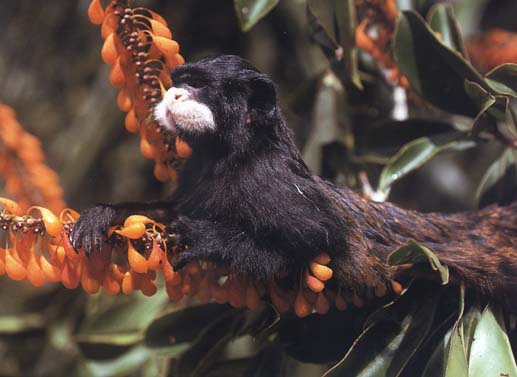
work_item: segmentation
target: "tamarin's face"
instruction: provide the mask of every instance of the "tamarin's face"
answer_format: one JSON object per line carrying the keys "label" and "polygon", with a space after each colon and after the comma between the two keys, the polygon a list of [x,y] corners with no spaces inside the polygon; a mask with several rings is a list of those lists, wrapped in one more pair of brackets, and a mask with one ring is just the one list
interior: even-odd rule
{"label": "tamarin's face", "polygon": [[162,101],[156,106],[154,114],[157,121],[167,129],[178,134],[193,146],[202,141],[208,141],[230,149],[238,144],[241,148],[250,142],[259,133],[268,132],[261,124],[269,123],[266,118],[278,116],[276,109],[276,95],[273,83],[267,76],[260,73],[246,61],[236,56],[221,56],[202,59],[197,62],[176,67],[171,73],[173,85],[166,93]]}

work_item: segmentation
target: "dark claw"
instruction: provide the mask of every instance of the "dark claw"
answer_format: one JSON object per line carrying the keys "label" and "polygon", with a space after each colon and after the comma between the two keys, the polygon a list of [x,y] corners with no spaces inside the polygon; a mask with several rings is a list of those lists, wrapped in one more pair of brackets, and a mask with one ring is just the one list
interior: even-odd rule
{"label": "dark claw", "polygon": [[101,247],[102,247],[103,237],[107,236],[107,231],[110,225],[111,225],[116,213],[112,207],[103,205],[99,205],[85,210],[81,213],[81,216],[75,224],[70,235],[71,244],[76,251],[83,247],[86,254],[89,255],[96,251],[100,251]]}

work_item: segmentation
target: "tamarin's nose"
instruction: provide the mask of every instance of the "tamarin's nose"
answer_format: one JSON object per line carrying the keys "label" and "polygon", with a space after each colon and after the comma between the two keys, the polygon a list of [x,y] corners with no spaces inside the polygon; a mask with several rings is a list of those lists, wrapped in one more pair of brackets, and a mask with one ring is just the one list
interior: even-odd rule
{"label": "tamarin's nose", "polygon": [[171,97],[172,97],[174,103],[175,102],[179,102],[188,99],[188,95],[189,93],[183,88],[177,88],[173,87],[169,89]]}

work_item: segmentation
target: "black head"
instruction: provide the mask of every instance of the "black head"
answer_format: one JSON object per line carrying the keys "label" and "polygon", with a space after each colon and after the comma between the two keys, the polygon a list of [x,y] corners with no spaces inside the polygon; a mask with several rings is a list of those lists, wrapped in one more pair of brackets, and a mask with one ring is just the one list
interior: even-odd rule
{"label": "black head", "polygon": [[284,124],[277,104],[276,91],[273,83],[267,75],[262,74],[247,61],[237,56],[225,55],[223,56],[211,57],[177,67],[171,73],[173,87],[168,90],[163,99],[156,107],[155,116],[158,122],[172,131],[176,132],[194,148],[200,145],[208,145],[232,152],[248,149],[252,143],[274,132],[279,123]]}

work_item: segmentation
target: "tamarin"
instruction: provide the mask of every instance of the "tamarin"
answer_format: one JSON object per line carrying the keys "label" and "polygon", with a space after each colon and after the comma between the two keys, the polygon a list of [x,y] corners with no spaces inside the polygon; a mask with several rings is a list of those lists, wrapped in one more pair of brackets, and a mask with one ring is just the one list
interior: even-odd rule
{"label": "tamarin", "polygon": [[314,175],[303,161],[287,126],[278,103],[275,86],[268,76],[261,73],[245,60],[235,56],[219,56],[207,58],[175,68],[171,74],[173,85],[155,109],[155,119],[168,131],[177,135],[191,146],[192,154],[179,173],[178,186],[170,199],[162,202],[110,204],[98,205],[84,211],[70,234],[71,242],[76,249],[83,247],[88,254],[99,248],[110,225],[119,224],[130,214],[144,214],[171,225],[190,244],[174,261],[174,269],[180,269],[191,260],[202,260],[225,266],[230,272],[262,280],[270,280],[304,270],[309,262],[323,251],[329,254],[336,284],[344,289],[354,289],[388,283],[394,272],[386,263],[387,254],[412,239],[428,247],[451,269],[453,276],[479,292],[517,312],[517,256],[517,202],[505,207],[493,206],[482,210],[455,214],[423,213],[403,209],[388,203],[377,203],[366,200],[345,187],[338,187]]}

